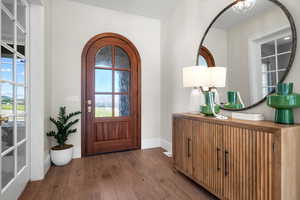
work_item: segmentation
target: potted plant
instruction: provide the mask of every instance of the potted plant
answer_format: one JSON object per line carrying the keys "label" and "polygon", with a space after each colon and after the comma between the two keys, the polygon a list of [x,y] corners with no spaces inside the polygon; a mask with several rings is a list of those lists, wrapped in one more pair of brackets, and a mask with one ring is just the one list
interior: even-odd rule
{"label": "potted plant", "polygon": [[59,112],[57,119],[50,117],[50,121],[55,125],[57,130],[55,131],[51,131],[47,133],[47,136],[55,138],[58,145],[51,148],[50,154],[52,162],[56,165],[59,166],[63,166],[67,164],[72,160],[73,152],[73,145],[69,144],[66,144],[67,141],[69,136],[77,131],[77,129],[72,129],[72,126],[79,122],[79,118],[72,121],[71,118],[75,117],[75,116],[80,114],[82,112],[74,112],[67,114],[66,111],[66,107],[60,107]]}

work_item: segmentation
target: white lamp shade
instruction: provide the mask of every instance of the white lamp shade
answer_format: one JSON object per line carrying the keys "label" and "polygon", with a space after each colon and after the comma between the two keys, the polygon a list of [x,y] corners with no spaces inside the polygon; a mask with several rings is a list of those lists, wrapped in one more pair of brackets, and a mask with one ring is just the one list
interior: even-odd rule
{"label": "white lamp shade", "polygon": [[187,67],[183,68],[183,86],[186,87],[198,87],[206,85],[209,83],[209,72],[208,72],[206,67],[196,66],[190,66],[192,67]]}
{"label": "white lamp shade", "polygon": [[216,88],[225,87],[226,85],[226,77],[227,69],[224,67],[209,67],[208,69],[210,72],[210,86],[208,87],[218,87]]}
{"label": "white lamp shade", "polygon": [[190,66],[192,67],[187,67],[183,68],[183,86],[186,87],[225,87],[226,85],[226,71],[227,71],[225,67],[209,67],[209,68],[201,66]]}

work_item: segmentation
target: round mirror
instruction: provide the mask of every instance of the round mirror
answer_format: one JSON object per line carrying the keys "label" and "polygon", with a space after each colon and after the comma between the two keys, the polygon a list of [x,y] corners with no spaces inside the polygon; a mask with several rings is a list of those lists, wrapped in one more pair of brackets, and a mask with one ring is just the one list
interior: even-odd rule
{"label": "round mirror", "polygon": [[[284,81],[293,63],[295,57],[297,42],[295,25],[292,17],[286,7],[276,0],[239,0],[228,6],[217,15],[206,31],[200,45],[198,54],[197,65],[206,66],[206,67],[219,66],[227,67],[227,75],[226,88],[218,88],[222,108],[226,110],[245,110],[253,107],[263,102],[268,95],[274,92],[277,84]],[[210,66],[207,57],[214,61]],[[209,57],[204,56],[209,52]],[[244,2],[250,1],[249,5]]]}

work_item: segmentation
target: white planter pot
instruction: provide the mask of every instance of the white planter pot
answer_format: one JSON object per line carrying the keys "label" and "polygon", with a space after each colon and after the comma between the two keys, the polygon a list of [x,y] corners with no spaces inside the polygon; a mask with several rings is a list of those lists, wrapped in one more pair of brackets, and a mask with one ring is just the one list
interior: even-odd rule
{"label": "white planter pot", "polygon": [[73,146],[67,149],[59,150],[55,150],[51,149],[50,153],[52,162],[57,166],[63,166],[68,164],[72,160],[73,154]]}

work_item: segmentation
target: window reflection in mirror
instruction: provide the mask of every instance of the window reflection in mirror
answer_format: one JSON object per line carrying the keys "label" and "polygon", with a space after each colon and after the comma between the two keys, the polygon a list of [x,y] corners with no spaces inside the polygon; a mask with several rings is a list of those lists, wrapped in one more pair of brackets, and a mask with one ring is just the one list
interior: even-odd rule
{"label": "window reflection in mirror", "polygon": [[[285,78],[290,66],[289,65],[293,54],[295,50],[295,30],[291,29],[295,26],[291,24],[285,12],[278,5],[271,1],[267,0],[262,0],[257,2],[254,8],[245,14],[237,13],[231,8],[224,11],[220,16],[212,25],[204,39],[202,45],[209,49],[213,54],[214,61],[217,66],[223,66],[227,67],[227,77],[226,88],[219,89],[221,102],[224,103],[228,102],[227,95],[227,91],[239,91],[246,107],[251,107],[264,99],[268,95],[275,90],[277,84]],[[204,59],[200,56],[197,64],[205,64]]]}

